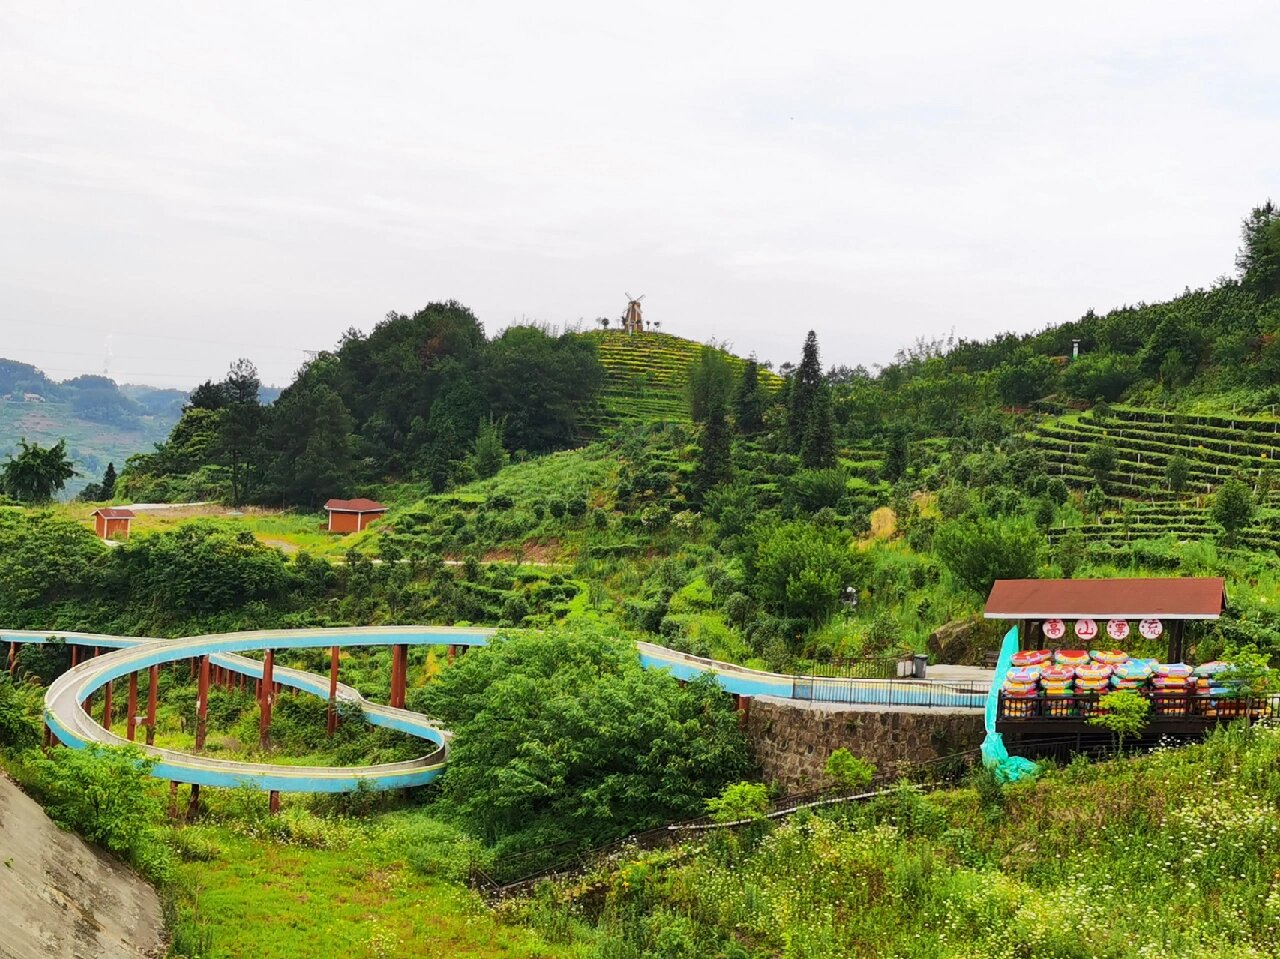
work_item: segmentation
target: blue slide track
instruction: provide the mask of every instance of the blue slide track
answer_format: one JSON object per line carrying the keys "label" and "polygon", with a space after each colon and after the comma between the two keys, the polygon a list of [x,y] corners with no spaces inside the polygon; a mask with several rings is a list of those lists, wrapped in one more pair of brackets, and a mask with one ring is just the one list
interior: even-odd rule
{"label": "blue slide track", "polygon": [[[45,722],[58,741],[72,748],[128,745],[127,741],[106,729],[87,714],[81,704],[108,683],[153,666],[209,654],[211,664],[257,679],[263,675],[263,662],[239,654],[252,650],[405,645],[483,646],[498,630],[483,628],[424,626],[392,626],[252,631],[174,639],[130,638],[86,633],[0,630],[0,642],[37,643],[57,642],[112,650],[84,661],[57,678],[45,693]],[[180,782],[219,787],[249,786],[278,792],[349,792],[359,788],[390,789],[424,785],[439,777],[446,766],[450,734],[422,714],[368,701],[353,688],[339,684],[338,701],[357,707],[369,723],[425,739],[436,748],[424,756],[404,762],[353,767],[311,767],[234,761],[147,746],[143,748],[155,762],[153,776]],[[759,671],[688,655],[653,644],[637,643],[640,660],[646,667],[667,669],[680,680],[711,672],[725,692],[746,696],[769,696],[909,707],[916,702],[962,709],[982,709],[986,696],[968,689],[940,687],[936,684],[866,680],[815,680]],[[328,699],[329,677],[277,666],[272,673],[275,683]]]}

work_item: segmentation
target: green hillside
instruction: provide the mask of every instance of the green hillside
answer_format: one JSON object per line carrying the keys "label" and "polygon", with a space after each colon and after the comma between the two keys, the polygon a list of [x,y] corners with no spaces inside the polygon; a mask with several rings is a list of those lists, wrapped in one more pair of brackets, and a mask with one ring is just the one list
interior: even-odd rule
{"label": "green hillside", "polygon": [[67,484],[66,495],[72,496],[87,483],[98,479],[109,462],[120,469],[129,456],[151,449],[154,444],[164,441],[178,418],[178,410],[134,416],[119,423],[100,422],[77,412],[72,403],[59,401],[25,402],[21,399],[0,398],[0,460],[17,450],[21,439],[47,446],[66,438],[69,455],[79,475]]}
{"label": "green hillside", "polygon": [[[666,421],[688,423],[690,419],[686,390],[690,365],[697,359],[703,344],[666,333],[652,332],[629,334],[619,330],[600,330],[582,334],[595,343],[607,376],[598,413],[590,419],[589,425],[599,430],[631,421]],[[770,371],[761,370],[761,379],[772,389],[776,389],[782,380]],[[739,370],[747,361],[733,355],[734,364]]]}

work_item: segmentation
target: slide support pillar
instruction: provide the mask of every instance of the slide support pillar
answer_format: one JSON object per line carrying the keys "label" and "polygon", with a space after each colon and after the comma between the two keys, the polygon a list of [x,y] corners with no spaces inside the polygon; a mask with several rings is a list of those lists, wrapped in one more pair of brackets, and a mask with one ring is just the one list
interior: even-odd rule
{"label": "slide support pillar", "polygon": [[195,747],[198,752],[204,748],[207,734],[207,720],[211,665],[209,655],[200,656]]}
{"label": "slide support pillar", "polygon": [[274,650],[270,649],[265,651],[263,675],[260,685],[260,748],[264,750],[268,749],[270,744],[270,729],[272,705],[274,698],[274,683],[273,679],[274,661]]}
{"label": "slide support pillar", "polygon": [[155,733],[158,686],[158,665],[152,665],[149,669],[149,683],[147,713],[145,725],[146,729],[145,741],[147,745],[153,745]]}
{"label": "slide support pillar", "polygon": [[138,690],[137,671],[129,673],[126,715],[126,738],[132,742],[136,739],[137,716],[137,696]]}
{"label": "slide support pillar", "polygon": [[336,701],[339,672],[339,647],[335,645],[330,647],[330,657],[329,698],[327,716],[327,735],[331,737],[335,734],[338,721]]}

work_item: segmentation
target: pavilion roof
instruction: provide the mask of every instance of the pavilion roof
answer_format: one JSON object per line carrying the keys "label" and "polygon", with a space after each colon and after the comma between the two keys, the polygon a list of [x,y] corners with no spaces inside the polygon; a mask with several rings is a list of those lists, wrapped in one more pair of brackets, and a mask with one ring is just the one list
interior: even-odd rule
{"label": "pavilion roof", "polygon": [[1170,619],[1218,619],[1226,605],[1225,581],[1219,577],[1165,578],[996,580],[987,601],[984,614],[987,619],[1026,620],[1097,618],[1137,619],[1150,618]]}

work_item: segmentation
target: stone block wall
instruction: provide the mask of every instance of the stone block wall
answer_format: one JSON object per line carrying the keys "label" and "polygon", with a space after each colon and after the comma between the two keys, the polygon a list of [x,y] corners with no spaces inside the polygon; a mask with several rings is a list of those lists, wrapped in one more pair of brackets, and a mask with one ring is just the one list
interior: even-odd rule
{"label": "stone block wall", "polygon": [[830,753],[841,747],[872,763],[881,771],[890,771],[900,763],[928,760],[980,746],[984,733],[982,711],[954,711],[922,708],[898,711],[854,709],[836,704],[810,704],[763,697],[748,700],[745,729],[754,757],[762,769],[765,781],[775,781],[789,793],[827,785],[823,770]]}

